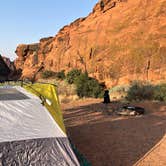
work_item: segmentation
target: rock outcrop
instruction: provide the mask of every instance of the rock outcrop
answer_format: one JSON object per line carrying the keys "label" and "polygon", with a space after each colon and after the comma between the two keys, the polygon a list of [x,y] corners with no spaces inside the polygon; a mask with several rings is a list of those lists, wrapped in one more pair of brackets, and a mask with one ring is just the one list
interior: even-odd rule
{"label": "rock outcrop", "polygon": [[97,3],[91,13],[85,18],[80,18],[60,30],[55,37],[44,38],[40,40],[40,42],[36,44],[24,45],[19,45],[16,50],[16,53],[18,57],[15,61],[16,68],[22,70],[22,77],[28,77],[32,78],[35,72],[43,65],[44,70],[60,71],[63,70],[68,71],[74,68],[85,70],[93,77],[106,84],[108,87],[119,84],[125,84],[135,80],[149,80],[153,82],[158,82],[166,79],[166,0],[104,0]]}
{"label": "rock outcrop", "polygon": [[0,82],[13,80],[17,80],[19,79],[21,75],[21,71],[20,70],[16,70],[16,68],[13,61],[12,61],[8,58],[4,56],[1,56],[0,54]]}
{"label": "rock outcrop", "polygon": [[3,60],[6,64],[10,70],[11,71],[15,72],[14,71],[16,70],[14,65],[14,61],[13,63],[9,58],[2,56]]}
{"label": "rock outcrop", "polygon": [[0,54],[0,82],[2,82],[9,79],[8,78],[8,77],[11,71],[8,66],[5,62],[2,56]]}

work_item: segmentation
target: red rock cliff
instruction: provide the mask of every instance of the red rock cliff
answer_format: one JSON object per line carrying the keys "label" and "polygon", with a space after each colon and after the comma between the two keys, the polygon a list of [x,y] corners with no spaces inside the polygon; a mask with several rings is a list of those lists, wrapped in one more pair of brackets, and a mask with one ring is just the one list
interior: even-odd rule
{"label": "red rock cliff", "polygon": [[127,83],[133,80],[149,80],[155,82],[163,80],[166,80],[166,0],[103,0],[96,4],[92,12],[85,18],[80,18],[69,25],[62,28],[55,37],[44,38],[40,40],[40,42],[36,44],[24,45],[19,45],[16,50],[16,53],[18,57],[15,62],[17,69],[21,68],[23,70],[22,77],[32,77],[33,73],[43,65],[45,70],[61,71],[62,70],[68,71],[74,68],[79,68],[83,70],[87,70],[90,75],[105,83],[109,87],[113,85]]}

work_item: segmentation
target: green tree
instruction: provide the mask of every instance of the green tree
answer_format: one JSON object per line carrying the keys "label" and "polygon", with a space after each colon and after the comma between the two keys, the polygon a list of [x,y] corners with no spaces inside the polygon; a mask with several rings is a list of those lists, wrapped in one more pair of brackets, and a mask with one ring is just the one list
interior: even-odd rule
{"label": "green tree", "polygon": [[79,97],[92,97],[96,98],[101,97],[103,96],[103,92],[102,88],[96,79],[90,77],[89,78],[87,73],[83,73],[78,77],[77,77],[76,81],[75,79],[76,90]]}
{"label": "green tree", "polygon": [[52,71],[48,70],[44,71],[41,75],[43,79],[44,77],[44,79],[52,77],[56,75],[56,73]]}
{"label": "green tree", "polygon": [[164,84],[163,84],[155,86],[154,97],[155,100],[164,101],[166,102],[166,83]]}
{"label": "green tree", "polygon": [[70,71],[69,71],[66,76],[66,79],[69,84],[73,84],[75,80],[79,75],[80,77],[81,71],[82,70],[74,69]]}
{"label": "green tree", "polygon": [[56,78],[61,79],[59,80],[64,80],[66,78],[65,73],[65,71],[63,70],[61,71],[56,73]]}

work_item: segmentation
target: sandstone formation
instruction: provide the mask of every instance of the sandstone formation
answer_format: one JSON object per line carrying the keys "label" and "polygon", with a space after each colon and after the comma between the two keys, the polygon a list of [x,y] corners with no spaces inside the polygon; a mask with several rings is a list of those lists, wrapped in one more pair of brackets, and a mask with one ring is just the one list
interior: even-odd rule
{"label": "sandstone formation", "polygon": [[104,0],[97,3],[91,13],[85,18],[80,18],[68,25],[63,27],[54,37],[45,38],[41,39],[39,43],[26,45],[20,44],[15,51],[18,57],[15,61],[16,68],[22,70],[22,77],[33,77],[34,73],[42,66],[47,70],[58,71],[65,70],[66,72],[74,68],[85,70],[93,77],[104,83],[109,87],[119,84],[125,84],[135,80],[149,80],[156,83],[163,80],[166,80],[166,0]]}
{"label": "sandstone formation", "polygon": [[10,61],[10,59],[4,56],[1,56],[0,54],[0,80],[1,82],[5,81],[14,80],[18,80],[20,78],[21,74],[20,70],[16,70],[14,63],[15,62]]}
{"label": "sandstone formation", "polygon": [[2,56],[3,60],[6,64],[10,70],[11,71],[15,71],[14,61],[13,63],[9,58]]}
{"label": "sandstone formation", "polygon": [[9,79],[8,78],[8,77],[10,73],[10,69],[9,68],[5,62],[2,56],[0,54],[0,82],[2,82]]}

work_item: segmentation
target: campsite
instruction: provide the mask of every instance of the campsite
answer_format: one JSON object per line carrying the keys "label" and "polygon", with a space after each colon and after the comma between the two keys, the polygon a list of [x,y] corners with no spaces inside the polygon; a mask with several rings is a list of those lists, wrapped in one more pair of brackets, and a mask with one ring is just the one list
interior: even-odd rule
{"label": "campsite", "polygon": [[[166,142],[166,103],[160,102],[153,102],[145,101],[147,102],[132,103],[145,108],[147,111],[145,115],[143,116],[134,117],[118,116],[113,113],[109,116],[105,111],[105,107],[101,101],[101,100],[91,99],[87,100],[65,104],[61,105],[63,106],[65,123],[70,137],[71,137],[75,144],[78,148],[92,163],[92,165],[99,166],[107,166],[114,165],[118,166],[122,165],[127,166],[129,165],[142,166],[150,165],[155,166],[164,166],[166,163],[166,148],[165,150]],[[117,107],[121,103],[110,103],[107,109],[111,112],[113,108]]]}
{"label": "campsite", "polygon": [[[1,85],[0,92],[1,123],[3,124],[1,127],[1,136],[0,141],[6,143],[1,143],[0,146],[2,156],[1,159],[1,163],[5,165],[15,164],[22,165],[21,162],[43,165],[55,165],[60,164],[64,166],[66,162],[70,165],[79,165],[78,162],[82,165],[92,165],[99,166],[103,165],[107,166],[114,165],[136,165],[138,166],[151,164],[164,166],[166,164],[165,157],[165,152],[166,138],[165,134],[166,130],[166,102],[151,101],[133,102],[129,104],[145,108],[146,112],[142,115],[130,116],[120,116],[115,112],[125,104],[121,101],[112,101],[107,104],[103,103],[103,99],[97,99],[89,98],[73,100],[59,103],[59,101],[56,90],[56,86],[48,83],[37,83],[33,84],[24,82],[19,82],[15,83],[9,82]],[[69,139],[77,150],[72,150],[69,144]],[[49,112],[52,118],[50,120]],[[44,110],[45,106],[48,111]],[[73,154],[76,152],[77,157]],[[14,131],[14,135],[10,134]],[[76,160],[78,156],[79,161]]]}
{"label": "campsite", "polygon": [[166,0],[85,0],[81,1],[71,0],[50,0],[44,1],[30,0],[26,1],[18,0],[0,1],[0,18],[1,22],[0,31],[0,166],[166,166]]}

